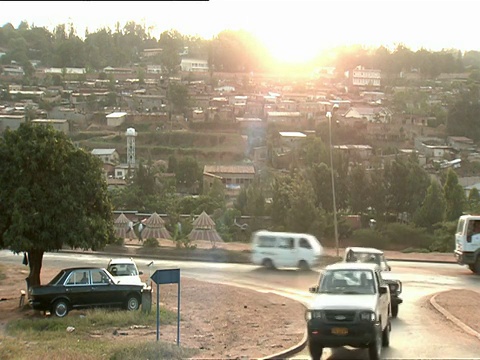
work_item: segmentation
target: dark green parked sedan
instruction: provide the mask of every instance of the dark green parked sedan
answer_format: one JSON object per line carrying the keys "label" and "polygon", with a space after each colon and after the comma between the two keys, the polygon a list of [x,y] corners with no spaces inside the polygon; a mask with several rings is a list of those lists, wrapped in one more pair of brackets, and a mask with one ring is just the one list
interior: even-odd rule
{"label": "dark green parked sedan", "polygon": [[117,284],[107,270],[103,268],[89,267],[78,267],[63,269],[46,285],[34,286],[29,289],[29,302],[34,310],[48,311],[54,314],[58,317],[65,317],[71,309],[81,309],[99,307],[113,307],[124,308],[131,311],[139,309],[142,297],[143,285]]}

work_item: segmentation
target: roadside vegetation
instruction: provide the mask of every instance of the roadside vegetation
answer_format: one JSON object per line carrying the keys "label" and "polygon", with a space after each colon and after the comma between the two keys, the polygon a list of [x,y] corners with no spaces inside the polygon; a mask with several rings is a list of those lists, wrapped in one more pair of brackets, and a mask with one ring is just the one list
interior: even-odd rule
{"label": "roadside vegetation", "polygon": [[[94,309],[83,311],[74,311],[65,318],[45,317],[38,317],[13,320],[7,324],[6,333],[8,340],[0,338],[0,358],[5,360],[12,359],[102,359],[183,359],[195,355],[195,350],[179,347],[170,343],[146,341],[141,337],[135,336],[134,340],[128,339],[122,340],[123,332],[134,332],[136,328],[147,328],[155,331],[157,314],[155,310],[148,314],[140,311],[133,312],[103,309]],[[175,324],[177,314],[161,307],[160,316],[163,325]],[[113,333],[118,339],[111,339]]]}

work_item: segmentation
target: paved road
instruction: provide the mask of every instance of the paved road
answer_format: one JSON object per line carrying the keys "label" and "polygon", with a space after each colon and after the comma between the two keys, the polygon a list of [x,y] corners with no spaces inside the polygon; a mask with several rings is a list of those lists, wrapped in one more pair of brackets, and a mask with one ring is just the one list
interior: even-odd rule
{"label": "paved road", "polygon": [[[393,320],[390,348],[384,350],[383,355],[384,359],[450,359],[457,358],[480,359],[480,342],[471,336],[463,333],[433,310],[428,302],[428,296],[436,292],[456,288],[466,288],[480,290],[480,277],[474,275],[467,269],[455,264],[436,264],[391,262],[391,266],[404,285],[404,303],[400,305],[399,318]],[[279,294],[306,303],[312,298],[307,289],[317,281],[318,273],[313,271],[305,273],[292,270],[272,271],[249,265],[154,260],[154,265],[150,268],[146,266],[152,259],[136,258],[139,268],[147,274],[159,268],[180,268],[182,276],[226,284],[239,285],[259,291]],[[47,253],[44,257],[44,266],[64,267],[81,265],[106,266],[109,257],[89,254]],[[323,358],[333,360],[368,359],[366,351],[344,348],[333,351],[325,350]],[[0,262],[5,263],[12,262],[20,265],[23,257],[4,250],[0,254]],[[305,350],[291,359],[311,359]]]}

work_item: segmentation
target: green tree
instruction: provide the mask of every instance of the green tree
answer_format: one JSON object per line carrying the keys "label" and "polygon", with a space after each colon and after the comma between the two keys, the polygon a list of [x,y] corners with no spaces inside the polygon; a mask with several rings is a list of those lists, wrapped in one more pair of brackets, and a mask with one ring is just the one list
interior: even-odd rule
{"label": "green tree", "polygon": [[173,107],[173,113],[183,113],[189,105],[189,98],[188,91],[187,87],[181,84],[171,83],[168,88],[168,99],[171,103]]}
{"label": "green tree", "polygon": [[187,187],[191,187],[195,182],[200,180],[201,171],[198,163],[195,158],[191,157],[190,155],[179,160],[175,172],[176,178],[178,183],[182,185]]}
{"label": "green tree", "polygon": [[414,217],[414,221],[417,226],[423,227],[429,230],[433,230],[434,225],[443,221],[444,216],[446,207],[446,203],[444,194],[440,184],[436,180],[432,180],[427,192],[426,196],[422,205]]}
{"label": "green tree", "polygon": [[364,168],[359,166],[353,168],[349,177],[350,206],[351,210],[354,214],[360,214],[366,211],[370,204],[369,195],[369,184]]}
{"label": "green tree", "polygon": [[294,232],[305,232],[317,235],[321,234],[323,231],[323,226],[320,226],[321,222],[321,218],[320,213],[315,206],[313,189],[310,182],[302,176],[298,174],[296,174],[291,185],[290,190],[288,194],[288,198],[290,206],[286,220],[288,230]]}
{"label": "green tree", "polygon": [[30,272],[27,281],[29,286],[39,285],[44,252],[61,250],[63,246],[96,250],[114,240],[112,208],[107,191],[107,185],[103,175],[101,161],[84,150],[76,148],[63,132],[56,131],[50,126],[37,126],[25,122],[15,131],[6,130],[0,142],[0,157],[3,168],[0,176],[0,247],[9,249],[16,253],[25,252],[28,256]]}
{"label": "green tree", "polygon": [[467,200],[469,213],[478,214],[480,213],[480,194],[477,188],[473,187],[470,191]]}
{"label": "green tree", "polygon": [[453,221],[458,219],[463,213],[464,208],[466,201],[465,193],[462,186],[458,183],[458,179],[457,175],[453,169],[449,168],[447,172],[446,180],[443,189],[444,195],[446,200],[445,221]]}

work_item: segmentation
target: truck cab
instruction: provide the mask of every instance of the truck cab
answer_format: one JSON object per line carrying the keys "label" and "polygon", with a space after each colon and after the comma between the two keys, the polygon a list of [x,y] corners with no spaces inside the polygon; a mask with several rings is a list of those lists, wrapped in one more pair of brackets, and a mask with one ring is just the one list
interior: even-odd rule
{"label": "truck cab", "polygon": [[461,215],[459,218],[455,235],[455,246],[454,255],[458,264],[463,265],[467,265],[471,271],[477,274],[480,274],[480,215]]}
{"label": "truck cab", "polygon": [[383,280],[380,269],[376,264],[368,263],[352,263],[342,262],[327,266],[321,274],[318,284],[308,289],[315,295],[306,312],[306,316],[308,335],[308,344],[312,360],[319,360],[322,355],[324,348],[333,348],[347,346],[359,348],[368,348],[370,360],[380,360],[382,347],[389,346],[391,325],[390,320],[390,311],[391,303],[389,287]]}

